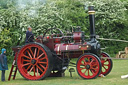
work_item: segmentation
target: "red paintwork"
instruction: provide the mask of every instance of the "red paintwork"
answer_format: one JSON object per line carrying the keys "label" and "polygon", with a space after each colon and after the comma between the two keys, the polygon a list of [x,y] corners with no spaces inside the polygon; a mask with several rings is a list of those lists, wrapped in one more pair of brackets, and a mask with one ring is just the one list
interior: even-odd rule
{"label": "red paintwork", "polygon": [[18,46],[15,46],[17,47],[12,47],[12,49],[16,54],[20,49],[22,47]]}
{"label": "red paintwork", "polygon": [[[89,79],[91,79],[98,75],[100,68],[99,62],[98,61],[94,56],[90,55],[85,55],[83,56],[78,60],[77,65],[77,70],[79,74],[82,78]],[[89,65],[90,67],[88,70],[86,67],[86,65]],[[86,60],[88,61],[85,61]]]}
{"label": "red paintwork", "polygon": [[55,38],[54,41],[54,43],[61,43],[61,39],[63,38]]}
{"label": "red paintwork", "polygon": [[[102,67],[101,74],[106,75],[109,71],[110,70],[112,65],[111,64],[110,59],[102,59],[101,60]],[[104,57],[108,57],[109,58],[109,56],[105,55],[107,54],[101,53],[101,56]],[[104,70],[103,71],[103,69],[104,69]]]}
{"label": "red paintwork", "polygon": [[89,45],[84,44],[86,45],[82,44],[84,45],[79,45],[79,49],[82,50],[87,50],[89,47]]}
{"label": "red paintwork", "polygon": [[[22,76],[23,76],[27,79],[32,80],[36,80],[42,78],[45,74],[47,70],[48,66],[48,59],[47,55],[45,51],[41,46],[34,44],[29,44],[31,45],[27,45],[20,50],[18,54],[17,63],[17,65],[18,69]],[[31,62],[34,58],[36,61],[35,65],[34,63],[33,65]],[[39,53],[39,51],[43,51],[41,52],[42,54]],[[34,47],[35,47],[33,51],[32,48]],[[29,56],[27,54],[28,52]]]}
{"label": "red paintwork", "polygon": [[[64,43],[61,43],[62,37],[58,37],[54,38],[53,37],[52,35],[51,38],[49,38],[45,37],[44,40],[41,40],[42,37],[40,35],[37,40],[36,38],[36,42],[37,42],[41,43],[45,45],[51,50],[56,52],[56,54],[61,56],[62,57],[63,57],[62,53],[67,52],[69,52],[70,57],[73,58],[78,58],[82,53],[83,55],[82,51],[91,50],[91,48],[89,47],[87,47],[87,43],[86,42],[84,43],[81,42],[81,38],[82,34],[81,32],[74,32],[73,34],[73,38],[75,42],[73,43],[66,43],[68,44]],[[73,53],[71,54],[70,52],[74,52],[74,55]]]}
{"label": "red paintwork", "polygon": [[47,40],[42,43],[45,45],[52,51],[54,50],[54,44],[55,46],[54,39],[50,38],[51,39],[45,39]]}
{"label": "red paintwork", "polygon": [[47,39],[50,39],[50,36],[47,36]]}
{"label": "red paintwork", "polygon": [[57,55],[61,55],[62,52],[67,51],[75,51],[79,50],[79,45],[69,44],[56,44],[54,50],[57,54]]}
{"label": "red paintwork", "polygon": [[81,38],[82,34],[81,32],[74,32],[73,34],[73,38],[76,44],[77,43],[82,42]]}
{"label": "red paintwork", "polygon": [[[73,43],[67,44],[62,43],[58,44],[55,44],[54,51],[55,51],[57,55],[62,55],[63,52],[75,52],[74,54],[76,55],[75,53],[77,52],[79,53],[77,54],[83,54],[81,52],[86,50],[90,50],[92,48],[88,47],[87,49],[87,45],[86,42],[82,44],[77,44]],[[72,56],[72,58],[76,58],[77,57]],[[78,59],[79,56],[77,56]],[[73,55],[73,54],[72,54],[72,55]]]}
{"label": "red paintwork", "polygon": [[[87,49],[87,43],[86,42],[84,43],[81,42],[81,38],[82,34],[81,32],[74,32],[73,34],[73,38],[75,42],[74,43],[70,43],[64,44],[66,43],[61,43],[62,37],[58,37],[54,38],[53,37],[52,35],[51,38],[47,38],[47,37],[43,39],[45,40],[41,40],[42,36],[39,36],[37,40],[36,38],[36,42],[42,43],[43,44],[47,46],[50,50],[55,51],[57,55],[60,55],[64,52],[76,52],[77,50],[78,54],[77,57],[75,53],[75,56],[70,56],[73,58],[78,58],[81,54],[82,52],[81,51],[85,50],[83,51],[87,50],[91,50],[91,49],[89,46]],[[73,53],[72,55],[74,55]]]}

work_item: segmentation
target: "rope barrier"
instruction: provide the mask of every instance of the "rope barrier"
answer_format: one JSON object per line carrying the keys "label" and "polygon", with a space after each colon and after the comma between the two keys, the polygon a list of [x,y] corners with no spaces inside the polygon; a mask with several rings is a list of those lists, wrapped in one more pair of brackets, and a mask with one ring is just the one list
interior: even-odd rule
{"label": "rope barrier", "polygon": [[128,42],[128,41],[125,40],[113,39],[101,38],[96,38],[102,40],[113,41],[124,42]]}
{"label": "rope barrier", "polygon": [[105,57],[101,57],[101,59],[108,59],[119,60],[128,60],[128,58],[111,58]]}
{"label": "rope barrier", "polygon": [[[102,38],[97,38],[95,39],[104,40],[111,41],[124,42],[128,42],[128,41],[124,40],[114,39]],[[85,37],[90,37],[86,35],[85,35]]]}

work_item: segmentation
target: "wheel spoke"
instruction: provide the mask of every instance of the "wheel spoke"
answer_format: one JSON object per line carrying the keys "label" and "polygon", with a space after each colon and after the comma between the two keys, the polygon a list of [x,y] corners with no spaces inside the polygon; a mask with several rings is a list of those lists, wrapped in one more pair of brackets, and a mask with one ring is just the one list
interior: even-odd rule
{"label": "wheel spoke", "polygon": [[103,64],[103,66],[109,66],[107,64]]}
{"label": "wheel spoke", "polygon": [[90,58],[88,56],[88,62],[90,62]]}
{"label": "wheel spoke", "polygon": [[45,54],[43,53],[40,55],[39,55],[38,59]]}
{"label": "wheel spoke", "polygon": [[30,62],[30,60],[24,60],[22,61]]}
{"label": "wheel spoke", "polygon": [[95,74],[94,70],[89,70],[93,73],[91,74]]}
{"label": "wheel spoke", "polygon": [[39,75],[38,76],[39,71],[38,73],[38,68],[36,68],[37,74],[38,77]]}
{"label": "wheel spoke", "polygon": [[35,48],[34,57],[35,59],[37,48]]}
{"label": "wheel spoke", "polygon": [[33,67],[31,67],[30,71],[28,72],[29,76],[30,74],[33,69]]}
{"label": "wheel spoke", "polygon": [[92,64],[94,60],[92,59],[90,63],[88,64],[91,65]]}
{"label": "wheel spoke", "polygon": [[92,66],[96,66],[98,64],[92,64],[94,65],[90,65]]}
{"label": "wheel spoke", "polygon": [[21,56],[24,57],[28,59],[32,59],[31,58],[25,55]]}
{"label": "wheel spoke", "polygon": [[85,66],[84,68],[80,68],[80,70],[86,69]]}
{"label": "wheel spoke", "polygon": [[96,71],[99,69],[97,68],[92,67],[90,68]]}
{"label": "wheel spoke", "polygon": [[106,70],[107,70],[103,65],[102,67]]}
{"label": "wheel spoke", "polygon": [[31,63],[27,68],[26,70],[28,71],[31,66]]}
{"label": "wheel spoke", "polygon": [[36,77],[35,72],[35,66],[33,66],[34,77],[35,75]]}
{"label": "wheel spoke", "polygon": [[87,65],[87,63],[84,59],[83,62],[84,60],[84,65]]}
{"label": "wheel spoke", "polygon": [[89,71],[88,69],[88,76],[90,76]]}
{"label": "wheel spoke", "polygon": [[44,71],[37,65],[36,65],[38,69],[42,72]]}
{"label": "wheel spoke", "polygon": [[29,63],[25,64],[23,64],[22,67],[29,65],[31,64]]}
{"label": "wheel spoke", "polygon": [[37,58],[39,55],[39,51],[40,51],[38,47]]}
{"label": "wheel spoke", "polygon": [[87,71],[87,68],[84,73],[84,75]]}
{"label": "wheel spoke", "polygon": [[33,57],[33,53],[30,47],[29,49]]}
{"label": "wheel spoke", "polygon": [[47,64],[47,62],[39,62],[37,63],[43,64]]}
{"label": "wheel spoke", "polygon": [[27,51],[31,59],[32,59],[32,57],[30,53],[28,52],[30,51]]}
{"label": "wheel spoke", "polygon": [[45,68],[44,66],[40,64],[41,67],[45,70],[46,70],[46,66]]}
{"label": "wheel spoke", "polygon": [[107,62],[109,60],[107,59],[104,61]]}
{"label": "wheel spoke", "polygon": [[39,60],[43,60],[47,58],[45,57],[44,57]]}

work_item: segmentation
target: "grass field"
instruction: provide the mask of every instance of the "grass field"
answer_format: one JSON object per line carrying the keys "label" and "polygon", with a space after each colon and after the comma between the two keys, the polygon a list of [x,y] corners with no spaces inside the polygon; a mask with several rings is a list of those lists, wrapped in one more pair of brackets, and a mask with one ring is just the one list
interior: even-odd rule
{"label": "grass field", "polygon": [[[110,74],[107,76],[103,78],[104,77],[99,77],[95,79],[88,80],[84,80],[78,76],[77,72],[73,73],[73,77],[71,78],[69,73],[67,69],[66,74],[66,76],[64,77],[49,77],[44,80],[36,81],[30,81],[26,80],[18,73],[17,72],[16,80],[14,80],[3,82],[0,81],[0,85],[128,85],[128,79],[121,79],[120,76],[126,74],[128,74],[128,60],[114,60],[113,63],[113,68]],[[9,71],[6,71],[6,80],[7,80],[9,73]],[[1,77],[1,73],[0,75]]]}

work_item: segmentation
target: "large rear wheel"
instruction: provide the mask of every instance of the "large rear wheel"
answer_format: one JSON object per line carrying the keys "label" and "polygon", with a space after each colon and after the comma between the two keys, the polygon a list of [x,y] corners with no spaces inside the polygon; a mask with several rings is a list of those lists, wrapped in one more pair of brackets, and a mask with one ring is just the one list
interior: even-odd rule
{"label": "large rear wheel", "polygon": [[29,80],[38,80],[43,79],[48,76],[52,68],[52,56],[50,50],[45,46],[41,44],[37,43],[30,43],[22,47],[18,54],[17,59],[17,66],[20,73],[23,77]]}
{"label": "large rear wheel", "polygon": [[98,77],[99,73],[100,75],[101,69],[101,64],[100,60],[96,55],[89,53],[88,54],[84,54],[81,56],[79,58],[77,62],[77,71],[80,76],[85,79],[92,79]]}

